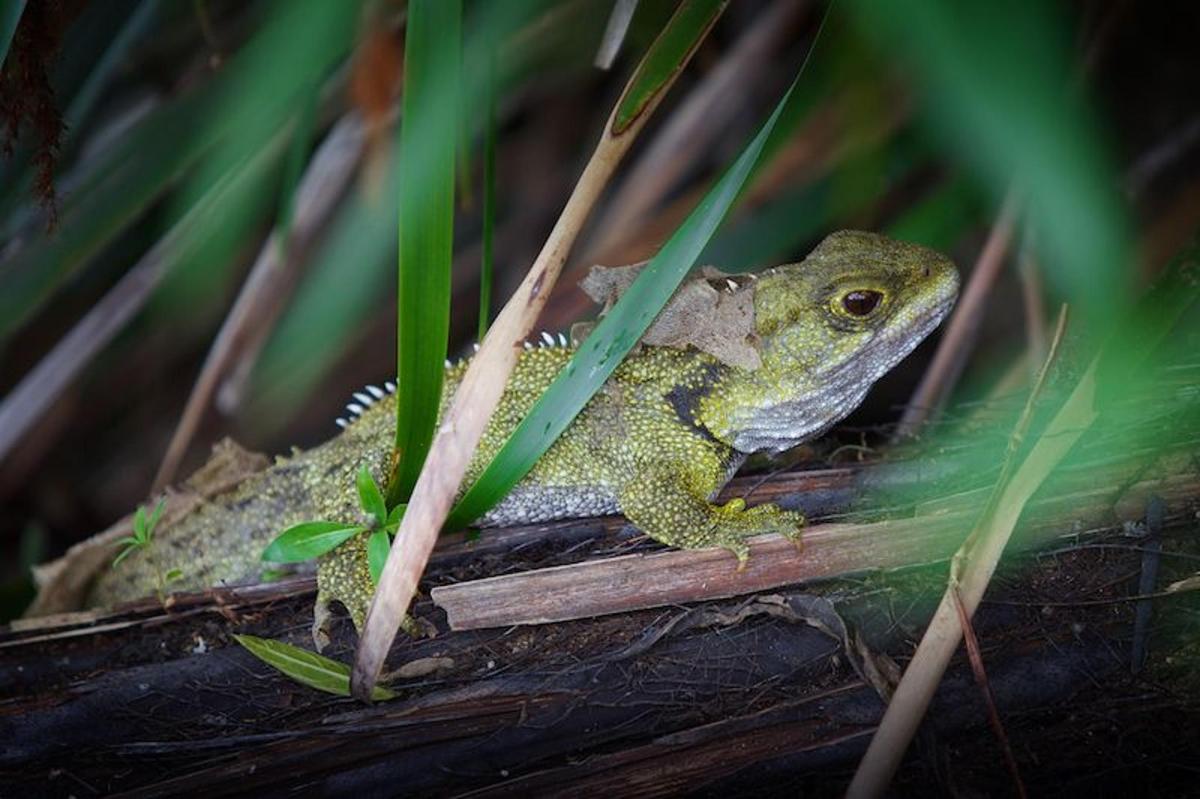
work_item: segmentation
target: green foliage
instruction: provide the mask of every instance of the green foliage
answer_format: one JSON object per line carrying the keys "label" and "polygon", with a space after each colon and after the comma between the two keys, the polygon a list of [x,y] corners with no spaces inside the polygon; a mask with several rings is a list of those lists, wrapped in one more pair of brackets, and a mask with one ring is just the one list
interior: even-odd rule
{"label": "green foliage", "polygon": [[387,530],[379,529],[371,534],[367,543],[368,564],[372,582],[378,584],[390,550],[391,542],[391,536]]}
{"label": "green foliage", "polygon": [[386,505],[381,491],[367,468],[363,467],[359,472],[356,478],[356,486],[361,506],[365,512],[373,518],[376,525],[381,526],[386,525],[388,514]]}
{"label": "green foliage", "polygon": [[1119,195],[1119,185],[1094,119],[1077,83],[1062,21],[1047,3],[956,3],[949,0],[908,4],[893,4],[851,0],[860,27],[883,54],[900,56],[916,79],[930,128],[997,200],[1013,188],[1024,205],[1049,277],[1071,298],[1076,311],[1090,326],[1121,312],[1130,297],[1128,220]]}
{"label": "green foliage", "polygon": [[382,492],[365,465],[356,475],[356,488],[362,510],[372,521],[365,526],[329,521],[308,521],[288,528],[270,543],[261,556],[262,560],[277,563],[303,562],[323,555],[357,535],[371,533],[367,552],[374,558],[383,558],[379,562],[380,570],[386,557],[391,535],[395,533],[405,509],[405,504],[397,505],[388,512]]}
{"label": "green foliage", "polygon": [[311,521],[298,524],[288,528],[270,543],[261,556],[263,560],[277,563],[302,562],[319,556],[335,548],[356,535],[364,532],[367,528],[360,526],[328,521]]}
{"label": "green foliage", "polygon": [[[339,696],[349,696],[349,666],[309,651],[282,642],[249,635],[242,634],[233,636],[236,641],[257,658],[299,683],[321,691]],[[395,698],[396,693],[382,686],[376,686],[372,692],[372,700],[381,701]]]}
{"label": "green foliage", "polygon": [[152,545],[154,532],[165,508],[165,500],[160,500],[151,513],[147,515],[145,506],[139,506],[136,510],[132,527],[132,535],[120,539],[117,543],[125,547],[115,558],[112,563],[112,568],[116,568],[118,564],[134,551],[140,549],[147,549]]}

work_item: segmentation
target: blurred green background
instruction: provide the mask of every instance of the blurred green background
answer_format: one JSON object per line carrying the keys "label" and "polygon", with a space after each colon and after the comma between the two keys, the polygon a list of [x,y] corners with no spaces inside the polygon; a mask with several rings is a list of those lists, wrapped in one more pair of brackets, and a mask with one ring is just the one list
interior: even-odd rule
{"label": "blurred green background", "polygon": [[[0,542],[6,582],[17,587],[30,560],[61,552],[144,502],[208,352],[257,261],[274,257],[275,268],[182,454],[178,477],[201,465],[212,443],[228,434],[249,448],[274,454],[327,439],[352,391],[389,378],[395,367],[397,218],[402,171],[394,168],[407,11],[404,2],[81,0],[48,3],[0,2],[0,131],[7,155],[0,161]],[[590,221],[544,314],[543,327],[556,332],[593,312],[573,283],[594,263],[625,264],[652,256],[766,118],[812,48],[799,92],[748,189],[701,259],[731,272],[799,259],[827,232],[845,227],[873,229],[945,250],[969,277],[1007,196],[1016,210],[1012,239],[967,345],[963,371],[942,396],[951,410],[934,429],[986,444],[981,459],[1002,446],[1005,427],[953,426],[986,399],[1019,397],[1042,353],[1058,302],[1070,301],[1080,362],[1102,341],[1200,221],[1200,113],[1193,86],[1200,63],[1194,40],[1200,16],[1196,7],[1095,2],[836,4],[814,46],[826,5],[798,0],[739,0],[730,4],[654,117]],[[523,275],[555,220],[633,66],[675,8],[673,1],[641,0],[612,69],[593,66],[613,3],[609,0],[464,3],[462,121],[450,132],[459,149],[448,351],[466,353],[476,334],[484,227],[494,228],[493,314]],[[884,442],[932,357],[937,336],[899,367],[817,453]],[[484,150],[495,144],[494,204],[484,204]]]}

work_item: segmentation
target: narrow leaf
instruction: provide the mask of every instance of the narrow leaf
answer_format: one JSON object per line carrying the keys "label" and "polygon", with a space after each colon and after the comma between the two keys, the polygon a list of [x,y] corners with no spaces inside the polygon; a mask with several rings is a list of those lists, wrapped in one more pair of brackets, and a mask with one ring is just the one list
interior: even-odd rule
{"label": "narrow leaf", "polygon": [[724,9],[728,0],[684,0],[650,48],[631,79],[614,116],[612,133],[616,135],[626,130],[647,107],[656,95],[672,82],[676,73],[689,61],[691,54]]}
{"label": "narrow leaf", "polygon": [[115,569],[124,559],[134,551],[140,547],[137,543],[127,545],[125,549],[117,555],[112,564],[111,568]]}
{"label": "narrow leaf", "polygon": [[513,487],[570,423],[635,344],[696,261],[746,182],[775,124],[795,92],[799,74],[761,130],[660,251],[582,345],[450,515],[447,526],[464,526],[479,517]]}
{"label": "narrow leaf", "polygon": [[[349,666],[306,650],[281,642],[249,635],[234,634],[235,640],[253,655],[295,681],[318,690],[340,696],[349,696]],[[372,700],[386,700],[395,698],[396,694],[385,687],[377,686],[372,690]]]}
{"label": "narrow leaf", "polygon": [[401,173],[399,204],[398,316],[397,325],[397,382],[395,454],[396,471],[389,479],[387,493],[390,504],[406,501],[416,481],[433,436],[440,399],[449,328],[450,270],[452,258],[456,149],[459,127],[462,0],[412,0],[408,7],[402,116],[399,151]]}
{"label": "narrow leaf", "polygon": [[139,505],[136,510],[132,526],[135,538],[140,542],[146,540],[147,521],[147,517],[144,505]]}
{"label": "narrow leaf", "polygon": [[405,504],[400,504],[393,507],[387,516],[385,526],[393,527],[399,524],[405,512],[407,505]]}
{"label": "narrow leaf", "polygon": [[146,523],[146,527],[148,535],[152,535],[160,520],[165,509],[165,499],[160,499],[155,507]]}
{"label": "narrow leaf", "polygon": [[262,560],[279,563],[300,562],[314,558],[331,550],[355,535],[365,531],[362,527],[327,521],[316,521],[300,524],[289,528],[272,541],[262,554]]}
{"label": "narrow leaf", "polygon": [[377,526],[386,524],[388,516],[387,508],[382,494],[379,488],[367,467],[363,465],[356,477],[356,484],[361,506],[364,511],[373,517]]}
{"label": "narrow leaf", "polygon": [[372,583],[377,585],[388,556],[391,544],[391,539],[388,531],[380,529],[372,533],[367,543],[367,550],[368,562]]}

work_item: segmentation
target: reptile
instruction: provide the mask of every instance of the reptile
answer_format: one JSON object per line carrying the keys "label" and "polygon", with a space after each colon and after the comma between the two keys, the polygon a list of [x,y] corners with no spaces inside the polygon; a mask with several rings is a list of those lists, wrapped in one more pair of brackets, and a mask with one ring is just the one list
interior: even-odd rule
{"label": "reptile", "polygon": [[[950,260],[933,250],[866,232],[843,231],[829,235],[801,262],[725,279],[727,292],[750,292],[753,313],[748,339],[757,363],[740,366],[692,346],[642,346],[629,355],[560,437],[504,499],[477,522],[479,526],[504,526],[620,512],[652,539],[678,548],[725,547],[743,564],[748,556],[747,537],[776,532],[797,540],[804,522],[802,514],[767,503],[748,508],[741,498],[715,505],[716,494],[752,452],[779,452],[820,435],[858,406],[871,385],[914,349],[945,317],[957,297],[958,275]],[[116,568],[102,568],[84,604],[104,607],[154,593],[163,573],[182,575],[169,586],[174,591],[257,581],[262,575],[262,552],[280,530],[316,518],[357,524],[362,518],[354,477],[364,465],[381,484],[385,477],[394,431],[394,385],[360,391],[338,436],[306,452],[298,450],[175,518],[164,518],[148,550],[134,552]],[[523,350],[465,477],[468,486],[572,356],[574,347],[552,338],[553,345]],[[358,537],[319,559],[317,616],[326,615],[331,602],[340,602],[360,629],[373,590],[365,554],[365,537]],[[446,367],[441,407],[443,414],[469,363],[465,360]]]}

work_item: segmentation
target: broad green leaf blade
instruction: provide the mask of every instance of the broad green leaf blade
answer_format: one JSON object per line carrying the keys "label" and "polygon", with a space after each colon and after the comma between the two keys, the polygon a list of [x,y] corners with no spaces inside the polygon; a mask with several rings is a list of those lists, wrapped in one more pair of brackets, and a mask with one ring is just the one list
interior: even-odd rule
{"label": "broad green leaf blade", "polygon": [[696,261],[739,194],[756,163],[775,124],[793,96],[800,77],[799,73],[765,124],[731,166],[593,331],[478,479],[458,503],[447,521],[447,526],[463,526],[483,515],[519,481],[569,424],[637,342]]}
{"label": "broad green leaf blade", "polygon": [[317,521],[300,524],[290,527],[271,542],[261,556],[261,560],[279,563],[300,562],[314,558],[331,550],[350,538],[364,531],[361,526],[352,526],[336,522]]}
{"label": "broad green leaf blade", "polygon": [[[234,639],[253,655],[295,681],[312,688],[339,696],[349,696],[349,666],[309,651],[281,642],[250,635],[234,634]],[[395,698],[395,692],[377,685],[372,691],[372,699],[379,701]]]}
{"label": "broad green leaf blade", "polygon": [[387,522],[388,514],[386,504],[379,488],[367,467],[363,465],[356,477],[356,484],[361,506],[363,510],[374,518],[377,525],[382,526]]}
{"label": "broad green leaf blade", "polygon": [[389,553],[392,539],[386,529],[373,532],[367,542],[367,552],[369,569],[373,585],[377,586]]}
{"label": "broad green leaf blade", "polygon": [[402,519],[408,505],[402,503],[393,507],[387,515],[386,526],[393,527],[399,524]]}
{"label": "broad green leaf blade", "polygon": [[449,327],[450,271],[452,258],[456,151],[459,130],[458,113],[461,106],[462,0],[412,0],[408,7],[402,117],[399,145],[400,170],[397,350],[396,434],[395,439],[396,470],[389,480],[387,495],[390,505],[407,500],[419,474],[432,439],[441,393]]}
{"label": "broad green leaf blade", "polygon": [[614,116],[612,134],[618,135],[628,128],[679,70],[690,60],[690,53],[704,38],[727,4],[728,0],[684,0],[653,43],[631,79]]}
{"label": "broad green leaf blade", "polygon": [[26,0],[1,0],[0,5],[0,68],[4,63],[5,59],[26,4]]}

